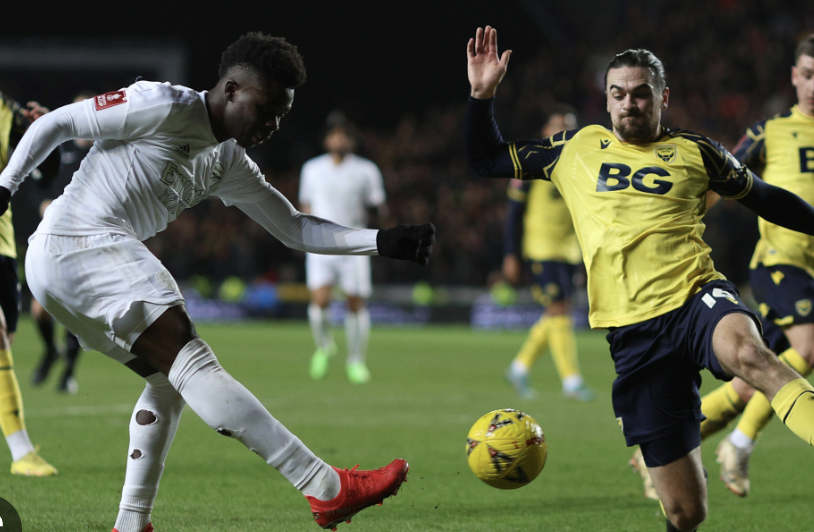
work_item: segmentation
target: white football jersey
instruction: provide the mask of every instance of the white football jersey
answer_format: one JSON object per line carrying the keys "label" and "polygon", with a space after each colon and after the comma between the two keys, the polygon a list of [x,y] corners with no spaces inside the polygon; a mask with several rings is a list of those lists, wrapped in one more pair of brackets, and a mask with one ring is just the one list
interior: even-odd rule
{"label": "white football jersey", "polygon": [[68,139],[79,138],[97,140],[62,195],[46,211],[37,233],[70,236],[85,236],[99,234],[126,234],[144,240],[161,231],[185,209],[195,205],[210,195],[218,196],[227,205],[236,205],[289,247],[320,253],[376,254],[375,231],[355,231],[297,212],[283,196],[266,182],[258,167],[232,139],[220,144],[213,135],[205,100],[205,93],[167,83],[141,81],[129,87],[57,109],[34,122],[19,144],[7,167],[0,176],[0,185],[14,192],[34,162],[44,159],[53,148]]}
{"label": "white football jersey", "polygon": [[353,154],[347,154],[339,165],[335,164],[330,154],[324,154],[306,162],[302,167],[299,192],[300,205],[309,205],[312,214],[351,227],[367,227],[367,208],[381,206],[386,200],[382,176],[377,166],[371,161]]}

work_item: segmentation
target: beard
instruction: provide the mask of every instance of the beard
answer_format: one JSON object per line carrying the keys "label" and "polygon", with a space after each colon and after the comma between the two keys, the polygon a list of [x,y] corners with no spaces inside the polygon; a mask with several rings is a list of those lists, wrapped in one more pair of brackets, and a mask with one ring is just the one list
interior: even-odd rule
{"label": "beard", "polygon": [[[615,128],[621,138],[627,142],[640,142],[651,138],[659,125],[649,123],[643,116],[632,116],[628,115],[620,119]],[[633,118],[636,120],[625,121],[624,118]]]}

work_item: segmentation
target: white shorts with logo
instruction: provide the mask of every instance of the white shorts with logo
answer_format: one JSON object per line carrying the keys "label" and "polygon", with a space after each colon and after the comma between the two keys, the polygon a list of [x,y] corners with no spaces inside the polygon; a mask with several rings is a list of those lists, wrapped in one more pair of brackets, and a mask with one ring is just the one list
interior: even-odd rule
{"label": "white shorts with logo", "polygon": [[177,285],[168,271],[143,243],[132,237],[106,234],[80,237],[36,234],[30,238],[25,260],[26,279],[33,296],[46,310],[78,337],[80,343],[85,350],[97,350],[123,363],[136,358],[128,352],[138,336],[168,308],[183,303],[183,298]]}
{"label": "white shorts with logo", "polygon": [[372,290],[370,256],[351,256],[323,255],[306,253],[306,278],[308,289],[313,290],[327,286],[339,286],[345,294],[365,298],[370,297]]}

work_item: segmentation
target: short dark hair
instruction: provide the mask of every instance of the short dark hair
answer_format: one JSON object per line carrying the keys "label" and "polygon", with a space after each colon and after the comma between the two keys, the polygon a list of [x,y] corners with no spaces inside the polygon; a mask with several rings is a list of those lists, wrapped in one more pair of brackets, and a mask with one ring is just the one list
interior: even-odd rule
{"label": "short dark hair", "polygon": [[662,89],[666,88],[666,75],[663,63],[651,52],[645,49],[630,49],[616,55],[611,61],[605,71],[605,87],[607,87],[607,78],[609,70],[624,67],[640,67],[649,69],[655,80],[657,88]]}
{"label": "short dark hair", "polygon": [[335,130],[339,129],[354,142],[358,143],[362,136],[360,131],[356,125],[340,110],[335,110],[330,113],[326,119],[323,134],[323,138]]}
{"label": "short dark hair", "polygon": [[814,58],[814,34],[809,34],[800,41],[797,46],[795,51],[794,60],[795,65],[801,56],[806,55]]}
{"label": "short dark hair", "polygon": [[245,67],[262,77],[263,81],[274,80],[282,84],[285,88],[292,89],[302,85],[306,79],[306,73],[303,61],[295,46],[288,42],[284,38],[265,35],[260,32],[249,32],[230,45],[222,55],[219,70],[219,76],[223,78],[232,67]]}

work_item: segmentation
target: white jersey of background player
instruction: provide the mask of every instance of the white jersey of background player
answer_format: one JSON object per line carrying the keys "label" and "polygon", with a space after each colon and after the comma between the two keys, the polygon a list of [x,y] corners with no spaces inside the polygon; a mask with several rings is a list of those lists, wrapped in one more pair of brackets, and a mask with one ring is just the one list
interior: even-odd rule
{"label": "white jersey of background player", "polygon": [[5,210],[12,192],[37,163],[61,143],[76,138],[97,140],[63,195],[50,206],[27,251],[25,272],[34,297],[75,334],[86,349],[97,349],[130,367],[148,381],[131,418],[127,471],[116,527],[117,532],[151,532],[151,513],[163,466],[185,403],[219,433],[237,439],[278,470],[307,496],[318,524],[328,527],[395,492],[407,473],[407,462],[397,460],[365,481],[366,489],[358,485],[356,473],[329,467],[265,410],[258,400],[223,369],[209,346],[197,336],[175,281],[161,263],[140,243],[209,195],[219,196],[227,205],[235,205],[287,245],[307,251],[404,257],[426,264],[434,228],[399,227],[384,231],[351,229],[298,212],[264,178],[244,150],[269,138],[293,103],[293,89],[305,80],[305,70],[296,48],[282,39],[251,32],[232,44],[223,55],[218,84],[208,93],[147,81],[56,110],[30,127],[0,178],[0,212]]}
{"label": "white jersey of background player", "polygon": [[[386,213],[385,194],[381,172],[373,162],[352,153],[356,143],[355,128],[341,117],[334,115],[329,118],[324,144],[327,153],[306,162],[302,167],[299,192],[299,199],[302,211],[352,227],[367,227],[368,211],[376,208],[382,215]],[[371,379],[365,360],[366,351],[370,330],[370,316],[364,302],[372,292],[370,258],[366,256],[330,256],[307,253],[306,258],[306,276],[311,299],[308,310],[309,321],[317,348],[311,360],[310,374],[313,379],[322,379],[327,371],[329,359],[336,353],[336,346],[329,328],[326,313],[334,286],[338,284],[347,296],[347,310],[345,317],[347,352],[346,368],[348,379],[354,383],[365,383]]]}

